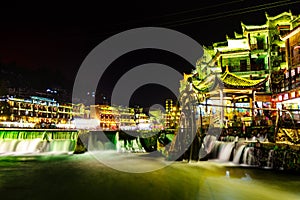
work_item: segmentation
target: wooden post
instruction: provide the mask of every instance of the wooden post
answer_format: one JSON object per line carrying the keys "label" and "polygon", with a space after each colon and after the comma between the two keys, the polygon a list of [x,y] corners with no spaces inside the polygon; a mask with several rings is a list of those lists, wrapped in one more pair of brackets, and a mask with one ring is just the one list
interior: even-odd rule
{"label": "wooden post", "polygon": [[221,107],[220,106],[221,110],[221,117],[220,115],[221,120],[220,118],[221,122],[221,123],[219,124],[223,126],[224,116],[224,108],[225,110],[223,100],[224,99],[223,96],[223,90],[221,87],[220,91],[220,95]]}

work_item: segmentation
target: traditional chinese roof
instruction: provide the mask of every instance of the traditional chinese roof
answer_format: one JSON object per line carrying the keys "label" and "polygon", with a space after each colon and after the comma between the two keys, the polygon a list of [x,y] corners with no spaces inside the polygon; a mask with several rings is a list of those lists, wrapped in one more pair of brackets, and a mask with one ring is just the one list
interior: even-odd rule
{"label": "traditional chinese roof", "polygon": [[292,12],[291,14],[291,10],[290,12],[284,12],[278,15],[271,17],[273,16],[270,16],[266,13],[265,13],[267,20],[272,20],[270,21],[275,20],[276,20],[284,16],[289,16],[291,19],[293,17]]}
{"label": "traditional chinese roof", "polygon": [[227,66],[225,73],[224,72],[221,76],[213,75],[212,75],[208,77],[204,80],[199,80],[194,77],[193,79],[192,77],[192,84],[194,89],[202,93],[207,92],[213,90],[217,85],[221,85],[219,86],[222,87],[233,89],[252,89],[257,88],[263,85],[268,79],[268,77],[258,80],[252,80],[241,77],[238,76],[230,72],[229,71]]}
{"label": "traditional chinese roof", "polygon": [[194,89],[202,93],[207,92],[213,89],[217,85],[219,80],[216,77],[216,75],[212,75],[208,77],[205,80],[201,81],[196,79],[192,80],[192,84]]}
{"label": "traditional chinese roof", "polygon": [[232,73],[230,73],[227,69],[224,74],[221,75],[221,79],[223,83],[226,88],[255,88],[260,86],[268,80],[268,77],[264,79],[256,80],[252,80],[241,77],[238,76]]}
{"label": "traditional chinese roof", "polygon": [[245,38],[242,33],[240,33],[234,32],[234,36],[236,39],[240,39]]}
{"label": "traditional chinese roof", "polygon": [[242,23],[241,24],[241,25],[244,30],[249,30],[247,31],[254,30],[252,31],[257,30],[267,30],[268,28],[269,27],[265,24],[261,25],[246,25]]}

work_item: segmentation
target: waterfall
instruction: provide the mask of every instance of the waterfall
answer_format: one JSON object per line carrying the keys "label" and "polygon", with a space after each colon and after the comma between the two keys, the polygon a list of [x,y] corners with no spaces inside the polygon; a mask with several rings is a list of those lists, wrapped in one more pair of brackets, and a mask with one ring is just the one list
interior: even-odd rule
{"label": "waterfall", "polygon": [[255,163],[254,151],[254,147],[246,147],[243,155],[243,160],[242,164],[250,165],[254,165]]}
{"label": "waterfall", "polygon": [[119,139],[119,132],[116,132],[115,141],[116,145],[116,149],[119,153],[120,152],[122,147],[121,148],[122,145],[120,140]]}
{"label": "waterfall", "polygon": [[43,130],[38,131],[34,130],[22,130],[18,131],[14,130],[0,130],[0,155],[23,155],[28,154],[51,153],[73,153],[76,147],[77,141],[77,132],[73,131],[51,131],[47,132]]}
{"label": "waterfall", "polygon": [[41,152],[41,149],[43,141],[40,139],[24,140],[12,139],[9,139],[5,140],[1,140],[0,143],[0,154],[21,154],[36,153]]}
{"label": "waterfall", "polygon": [[218,159],[222,161],[229,161],[230,159],[231,154],[235,144],[234,142],[231,142],[227,143],[223,143],[222,142],[221,147],[219,151]]}
{"label": "waterfall", "polygon": [[111,150],[115,150],[118,152],[133,151],[133,141],[128,139],[121,139],[122,135],[117,131],[92,131],[89,133],[88,146],[88,150],[91,151],[100,151]]}
{"label": "waterfall", "polygon": [[229,161],[233,150],[235,145],[235,143],[233,142],[226,142],[216,141],[210,153],[210,158],[216,159],[216,158],[220,160],[221,161]]}
{"label": "waterfall", "polygon": [[221,145],[221,142],[217,141],[216,141],[212,149],[211,153],[211,157],[214,158],[218,158],[219,149]]}
{"label": "waterfall", "polygon": [[233,163],[238,164],[240,163],[240,160],[243,152],[246,145],[243,144],[239,146],[235,154],[233,159]]}
{"label": "waterfall", "polygon": [[273,162],[274,150],[270,150],[268,154],[267,164],[267,168],[273,168]]}
{"label": "waterfall", "polygon": [[204,138],[200,148],[199,157],[200,158],[204,158],[208,155],[212,155],[214,157],[212,158],[217,158],[218,153],[218,149],[221,142],[217,140],[216,136],[210,135],[206,135]]}
{"label": "waterfall", "polygon": [[[243,140],[235,140],[235,142],[230,142],[218,141],[214,142],[214,145],[209,155],[208,159],[216,160],[218,161],[225,162],[232,161],[233,164],[248,166],[260,166],[266,168],[274,168],[274,150],[272,149],[265,153],[259,149],[256,149],[256,138],[253,137],[250,142],[246,138],[246,142]],[[283,160],[287,155],[286,151],[283,155]],[[284,165],[284,161],[283,164]]]}
{"label": "waterfall", "polygon": [[75,141],[63,139],[59,140],[54,140],[51,142],[50,143],[48,150],[48,152],[59,153],[68,153],[74,151],[74,149],[76,145]]}
{"label": "waterfall", "polygon": [[[210,154],[210,158],[215,159],[217,158],[219,161],[226,162],[230,161],[231,159],[232,158],[232,162],[236,164],[255,165],[256,161],[254,155],[254,147],[249,147],[245,144],[243,143],[229,142],[216,141],[214,146]],[[231,156],[233,155],[233,159]]]}
{"label": "waterfall", "polygon": [[119,142],[118,140],[117,151],[120,152],[125,152],[126,150],[124,144],[124,140],[120,140]]}
{"label": "waterfall", "polygon": [[136,152],[145,152],[145,151],[140,142],[140,138],[138,136],[137,138],[133,140],[133,151]]}
{"label": "waterfall", "polygon": [[39,144],[41,141],[41,139],[34,139],[32,140],[21,140],[18,144],[15,149],[15,152],[22,153],[31,153],[38,152],[38,148],[37,148]]}
{"label": "waterfall", "polygon": [[14,152],[14,151],[16,147],[19,142],[18,140],[1,140],[0,143],[0,154]]}

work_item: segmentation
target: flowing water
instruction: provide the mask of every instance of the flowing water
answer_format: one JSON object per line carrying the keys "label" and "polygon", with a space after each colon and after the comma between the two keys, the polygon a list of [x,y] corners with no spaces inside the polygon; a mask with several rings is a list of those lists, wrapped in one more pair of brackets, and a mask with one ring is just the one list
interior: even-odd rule
{"label": "flowing water", "polygon": [[228,143],[221,143],[221,147],[219,151],[220,151],[218,158],[221,161],[229,161],[230,158],[235,144],[234,142],[230,142]]}
{"label": "flowing water", "polygon": [[246,145],[243,144],[239,146],[235,154],[233,159],[233,163],[238,164],[240,163],[240,159]]}
{"label": "flowing water", "polygon": [[[140,149],[139,141],[132,141],[118,140],[118,135],[110,138],[115,146],[101,140],[92,140],[88,147],[95,149],[101,147],[102,151],[77,155],[60,154],[58,153],[74,148],[75,134],[53,133],[42,134],[38,133],[0,133],[0,199],[53,199],[57,200],[64,199],[128,199],[132,200],[137,199],[158,199],[187,200],[191,199],[216,200],[228,199],[232,200],[265,199],[284,199],[295,200],[300,198],[300,174],[288,174],[283,172],[230,165],[227,161],[237,161],[248,164],[252,162],[251,148],[244,145],[236,147],[234,142],[217,142],[213,149],[215,157],[221,159],[223,163],[210,161],[202,162],[169,162],[159,155],[149,157],[148,153],[130,153],[121,150],[127,148]],[[148,168],[150,172],[144,173],[129,173],[115,169],[124,169],[131,172],[141,172]],[[97,156],[103,158],[106,164],[96,159]],[[113,169],[107,166],[119,166]],[[149,169],[159,169],[153,171]]]}
{"label": "flowing water", "polygon": [[242,164],[249,165],[254,165],[255,161],[254,152],[253,154],[254,150],[254,147],[249,147],[245,148],[243,156],[243,160]]}
{"label": "flowing water", "polygon": [[[64,199],[132,199],[151,199],[190,200],[188,199],[219,200],[227,199],[234,200],[262,199],[266,200],[285,199],[294,200],[299,199],[300,193],[299,189],[300,185],[300,178],[299,174],[288,174],[267,170],[248,168],[242,168],[225,166],[219,163],[209,162],[186,163],[180,162],[176,162],[166,167],[159,170],[146,173],[127,173],[118,171],[105,166],[88,153],[79,155],[33,156],[4,156],[0,157],[0,191],[1,199],[53,199],[57,200]],[[127,158],[126,153],[119,153],[119,162],[124,165],[130,163]],[[158,157],[147,165],[156,165],[156,162],[160,162],[162,158]],[[105,152],[109,155],[114,156],[115,153],[109,152]],[[142,160],[144,154],[138,154]]]}
{"label": "flowing water", "polygon": [[77,131],[61,131],[29,130],[14,130],[0,130],[0,156],[15,155],[40,154],[50,153],[55,154],[68,153],[73,153],[75,149],[77,140]]}
{"label": "flowing water", "polygon": [[[213,159],[219,162],[232,162],[233,164],[240,165],[247,165],[251,166],[256,165],[256,162],[254,154],[254,147],[250,147],[245,144],[244,143],[244,142],[239,143],[237,142],[230,142],[216,141],[215,145],[210,154],[212,159]],[[268,161],[272,161],[269,158]],[[267,164],[270,165],[272,164]]]}

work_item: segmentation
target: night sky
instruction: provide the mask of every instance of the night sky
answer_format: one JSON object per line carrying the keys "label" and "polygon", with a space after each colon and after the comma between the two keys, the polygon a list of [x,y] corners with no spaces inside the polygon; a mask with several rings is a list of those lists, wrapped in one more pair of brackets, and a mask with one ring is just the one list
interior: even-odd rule
{"label": "night sky", "polygon": [[[265,24],[265,12],[272,16],[290,10],[295,14],[300,14],[300,1],[237,1],[212,1],[193,3],[182,1],[178,3],[174,1],[132,1],[124,3],[117,1],[110,1],[106,4],[99,0],[99,5],[86,3],[86,1],[78,2],[73,1],[68,3],[33,3],[12,3],[8,5],[1,5],[0,10],[0,62],[5,63],[14,62],[25,70],[33,70],[37,69],[44,70],[50,69],[62,74],[66,88],[71,89],[76,74],[83,60],[93,48],[107,38],[115,34],[128,29],[146,26],[154,26],[170,28],[181,32],[191,37],[203,45],[209,46],[213,42],[225,40],[226,33],[232,37],[234,31],[241,32],[240,22],[247,24]],[[99,92],[109,97],[114,84],[121,75],[133,67],[144,63],[155,62],[166,64],[182,72],[190,73],[192,67],[187,62],[167,52],[148,50],[143,50],[126,54],[112,64],[106,76],[99,85]],[[163,99],[172,96],[169,91],[158,86],[145,86],[135,93],[132,104],[139,104],[143,106],[149,106],[156,103],[161,103]],[[145,100],[146,95],[153,96],[151,100]],[[158,95],[152,95],[156,91],[160,91]],[[114,74],[113,79],[110,74]],[[149,91],[145,96],[145,91]]]}

